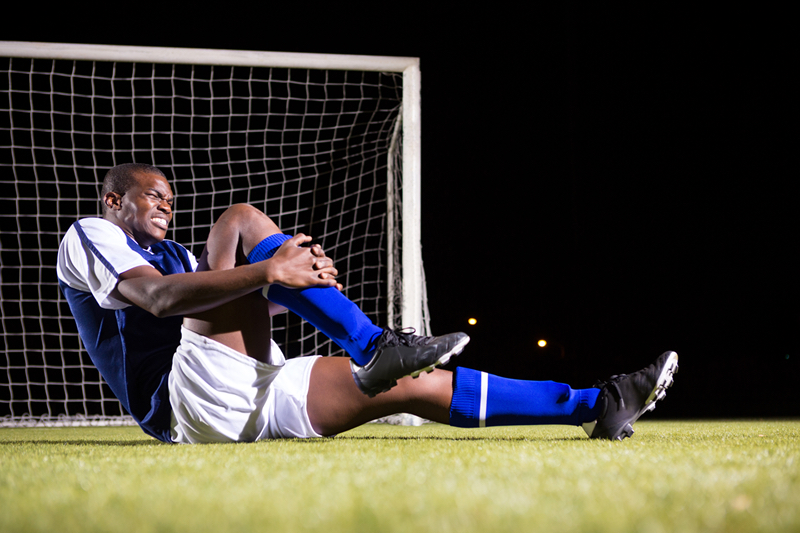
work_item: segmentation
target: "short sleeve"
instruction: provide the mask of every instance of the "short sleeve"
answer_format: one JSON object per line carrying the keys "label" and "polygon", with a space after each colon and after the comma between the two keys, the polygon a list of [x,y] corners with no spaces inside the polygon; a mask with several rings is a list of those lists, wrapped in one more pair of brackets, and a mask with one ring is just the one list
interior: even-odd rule
{"label": "short sleeve", "polygon": [[110,296],[118,282],[119,274],[136,267],[146,265],[152,267],[142,256],[129,247],[125,233],[119,227],[102,218],[80,220],[71,226],[64,237],[58,250],[57,271],[58,278],[68,286],[80,291],[91,292],[95,299],[102,308],[111,309],[122,309],[129,305]]}

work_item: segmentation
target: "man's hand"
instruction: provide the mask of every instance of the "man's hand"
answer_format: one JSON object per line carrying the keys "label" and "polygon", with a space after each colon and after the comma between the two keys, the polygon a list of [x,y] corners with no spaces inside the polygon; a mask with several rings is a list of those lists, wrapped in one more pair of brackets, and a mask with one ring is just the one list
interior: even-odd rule
{"label": "man's hand", "polygon": [[300,233],[285,241],[271,259],[274,278],[274,282],[289,288],[303,288],[315,286],[322,287],[336,287],[341,290],[341,284],[337,283],[335,278],[338,273],[331,260],[327,258],[319,245],[315,245],[309,248],[300,246],[312,240],[310,236]]}
{"label": "man's hand", "polygon": [[[314,255],[316,259],[314,266],[314,270],[323,271],[328,268],[333,268],[333,260],[327,257],[319,244],[313,244],[310,249],[313,256]],[[321,271],[320,275],[322,279],[329,279],[330,275]],[[343,286],[337,282],[335,286],[339,291],[343,290]],[[339,272],[334,268],[334,278]]]}

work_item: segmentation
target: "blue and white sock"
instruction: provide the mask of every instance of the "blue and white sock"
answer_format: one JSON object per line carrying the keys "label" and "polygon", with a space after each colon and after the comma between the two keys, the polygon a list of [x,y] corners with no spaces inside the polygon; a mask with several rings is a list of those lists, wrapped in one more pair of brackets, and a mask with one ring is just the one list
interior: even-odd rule
{"label": "blue and white sock", "polygon": [[[290,310],[310,323],[342,348],[361,366],[369,362],[374,352],[372,347],[373,341],[384,331],[378,327],[351,301],[335,288],[329,287],[298,289],[290,289],[273,283],[268,289],[267,296],[269,300]],[[284,234],[273,234],[260,242],[248,255],[248,262],[253,263],[271,258],[283,242],[292,237]]]}
{"label": "blue and white sock", "polygon": [[467,428],[509,425],[532,425],[553,424],[580,425],[597,419],[601,406],[597,400],[600,389],[573,389],[567,385],[550,381],[528,381],[503,378],[475,370],[460,367],[455,370],[453,381],[454,392],[450,410],[450,422],[451,426]]}

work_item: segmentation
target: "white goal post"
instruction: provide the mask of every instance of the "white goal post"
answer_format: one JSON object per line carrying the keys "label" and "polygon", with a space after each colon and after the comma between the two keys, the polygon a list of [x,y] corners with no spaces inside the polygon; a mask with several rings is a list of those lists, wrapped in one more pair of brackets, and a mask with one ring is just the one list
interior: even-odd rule
{"label": "white goal post", "polygon": [[[0,426],[129,422],[92,366],[78,340],[54,275],[55,252],[61,236],[76,218],[99,215],[99,184],[108,167],[134,160],[164,169],[178,198],[174,229],[169,237],[189,246],[196,255],[211,224],[224,206],[237,202],[252,203],[277,220],[284,231],[311,233],[334,259],[351,298],[382,326],[415,328],[423,334],[430,334],[421,250],[420,127],[420,74],[418,58],[20,42],[0,42],[0,273],[2,340],[0,363]],[[302,353],[339,354],[335,345],[287,319],[278,319],[283,342],[297,342]]]}

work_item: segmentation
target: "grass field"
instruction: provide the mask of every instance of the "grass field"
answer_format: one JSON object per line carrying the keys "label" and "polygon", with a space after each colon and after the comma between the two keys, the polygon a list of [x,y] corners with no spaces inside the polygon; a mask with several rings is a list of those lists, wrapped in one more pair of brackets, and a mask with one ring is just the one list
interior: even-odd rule
{"label": "grass field", "polygon": [[413,428],[371,424],[332,439],[271,441],[252,444],[180,446],[163,445],[134,428],[1,429],[0,436],[0,532],[116,532],[121,531],[268,532],[471,532],[476,531],[551,532],[695,532],[800,531],[800,421],[638,422],[634,438],[621,442],[589,441],[578,428],[551,427],[460,430],[433,424]]}

